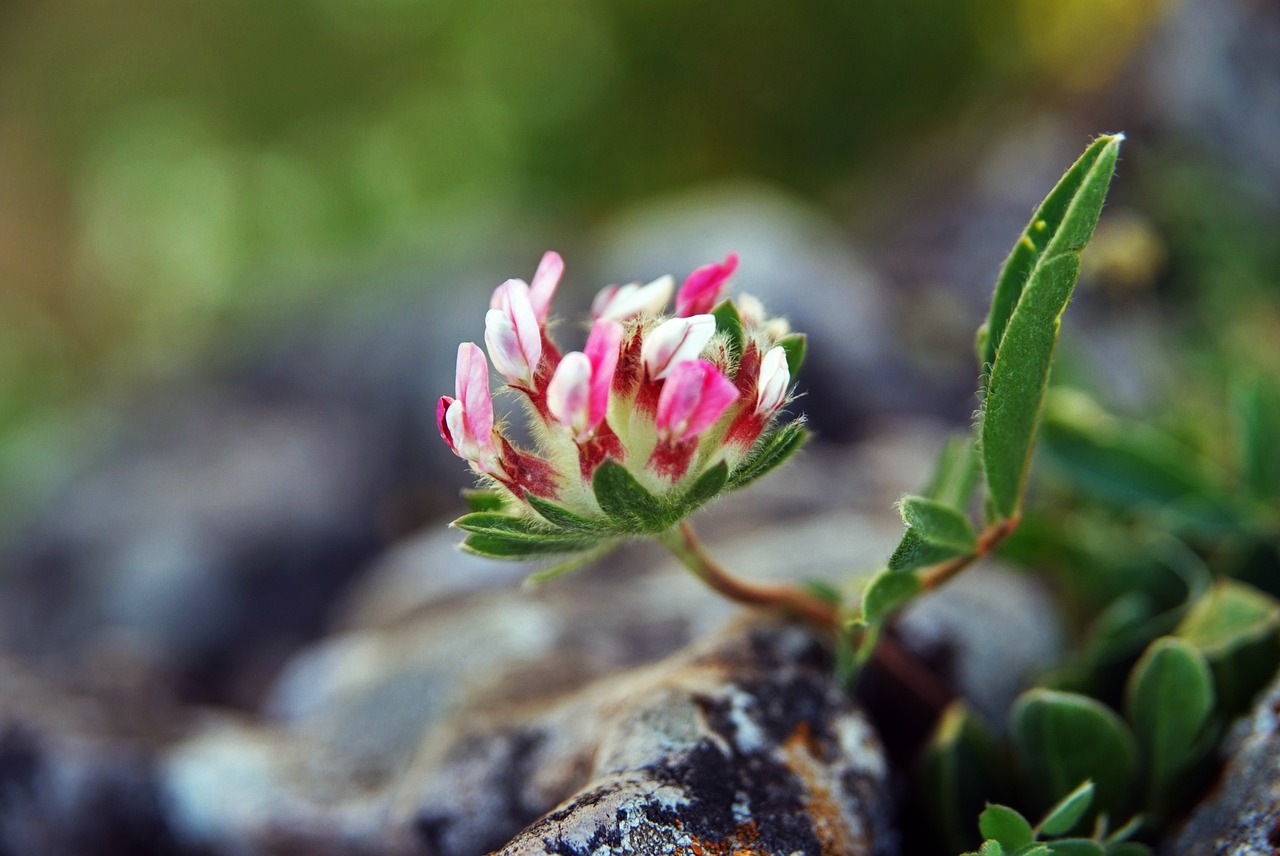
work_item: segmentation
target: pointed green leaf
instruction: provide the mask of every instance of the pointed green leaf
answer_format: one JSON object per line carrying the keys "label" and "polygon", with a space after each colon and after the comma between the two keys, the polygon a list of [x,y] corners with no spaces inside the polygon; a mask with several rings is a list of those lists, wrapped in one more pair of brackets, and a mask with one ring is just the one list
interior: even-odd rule
{"label": "pointed green leaf", "polygon": [[793,383],[797,377],[804,362],[807,351],[807,337],[801,333],[794,333],[781,338],[776,344],[783,348],[786,355],[789,375]]}
{"label": "pointed green leaf", "polygon": [[727,336],[731,347],[735,354],[742,355],[745,336],[741,316],[735,304],[730,300],[725,300],[716,306],[711,313],[715,319],[716,330]]}
{"label": "pointed green leaf", "polygon": [[525,500],[538,514],[551,524],[564,530],[577,533],[587,533],[608,534],[612,528],[607,521],[584,517],[551,501],[538,497],[526,491]]}
{"label": "pointed green leaf", "polygon": [[1046,843],[1034,843],[1024,847],[1015,853],[1014,856],[1050,856],[1050,851]]}
{"label": "pointed green leaf", "polygon": [[477,489],[463,489],[462,494],[465,503],[471,512],[494,512],[503,510],[505,506],[505,496],[497,490]]}
{"label": "pointed green leaf", "polygon": [[592,540],[587,541],[555,538],[531,539],[484,532],[473,532],[464,539],[461,546],[465,552],[489,558],[512,560],[523,560],[582,551],[598,547],[598,541]]}
{"label": "pointed green leaf", "polygon": [[1080,253],[1095,228],[1114,169],[1121,137],[1099,137],[1050,193],[1011,255],[998,282],[988,322],[984,358],[984,391],[980,433],[990,508],[995,517],[1006,519],[1019,516],[1028,468],[1061,319],[1073,290],[1080,267]]}
{"label": "pointed green leaf", "polygon": [[1104,136],[1097,138],[1068,170],[1038,208],[1006,261],[998,279],[990,312],[981,337],[981,362],[984,368],[994,364],[1007,326],[1040,260],[1064,252],[1080,252],[1088,242],[1098,219],[1124,135]]}
{"label": "pointed green leaf", "polygon": [[1049,806],[1066,797],[1082,780],[1091,779],[1096,787],[1096,798],[1091,812],[1102,811],[1112,816],[1125,814],[1130,803],[1138,762],[1136,742],[1126,723],[1105,705],[1085,696],[1039,689],[1033,689],[1020,696],[1011,714],[1011,737],[1024,779],[1032,786],[1033,794],[1040,805]]}
{"label": "pointed green leaf", "polygon": [[1051,856],[1104,856],[1105,852],[1103,845],[1095,840],[1084,838],[1066,838],[1045,842]]}
{"label": "pointed green leaf", "polygon": [[1043,835],[1057,837],[1070,832],[1079,822],[1092,803],[1095,787],[1091,781],[1086,781],[1061,800],[1047,813],[1038,826],[1038,832]]}
{"label": "pointed green leaf", "polygon": [[924,496],[962,511],[968,506],[980,475],[979,458],[975,444],[970,436],[958,435],[949,438],[942,449],[927,487],[923,492]]}
{"label": "pointed green leaf", "polygon": [[909,495],[900,502],[900,511],[907,528],[902,540],[887,564],[891,571],[903,571],[923,567],[973,552],[976,548],[977,537],[967,517],[957,509],[934,500]]}
{"label": "pointed green leaf", "polygon": [[731,491],[745,486],[783,463],[802,446],[808,437],[808,432],[804,429],[802,421],[798,419],[767,433],[757,440],[750,454],[730,475],[726,487]]}
{"label": "pointed green leaf", "polygon": [[450,524],[453,527],[468,532],[488,533],[518,537],[538,538],[544,535],[552,535],[551,531],[544,528],[530,519],[497,512],[473,512],[457,519]]}
{"label": "pointed green leaf", "polygon": [[1132,671],[1126,692],[1126,712],[1147,761],[1148,793],[1156,800],[1168,793],[1178,774],[1194,761],[1199,737],[1214,708],[1215,692],[1209,663],[1203,654],[1188,642],[1172,637],[1164,637],[1155,641],[1144,653]]}
{"label": "pointed green leaf", "polygon": [[1004,850],[998,841],[990,840],[983,843],[976,856],[1004,856]]}
{"label": "pointed green leaf", "polygon": [[674,522],[669,510],[660,499],[648,492],[623,465],[611,459],[607,459],[596,468],[592,482],[594,494],[603,511],[619,525],[634,533],[659,533],[670,527]]}
{"label": "pointed green leaf", "polygon": [[876,574],[867,585],[862,597],[862,618],[869,624],[877,624],[883,622],[888,615],[917,595],[921,589],[919,578],[915,574],[898,572],[887,570]]}
{"label": "pointed green leaf", "polygon": [[1031,843],[1034,838],[1034,832],[1029,822],[1017,811],[1006,806],[989,803],[979,817],[979,829],[984,838],[997,840],[1004,850],[1015,851]]}
{"label": "pointed green leaf", "polygon": [[701,474],[681,499],[679,504],[680,508],[679,516],[682,517],[704,504],[719,494],[725,488],[729,474],[727,462],[721,461]]}

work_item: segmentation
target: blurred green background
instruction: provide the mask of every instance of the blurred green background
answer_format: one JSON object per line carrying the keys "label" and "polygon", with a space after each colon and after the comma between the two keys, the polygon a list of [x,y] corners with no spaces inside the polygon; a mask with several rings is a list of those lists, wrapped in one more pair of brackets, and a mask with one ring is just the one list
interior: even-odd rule
{"label": "blurred green background", "polygon": [[[1154,0],[884,0],[777,3],[638,0],[337,0],[176,4],[142,0],[47,3],[0,1],[0,443],[0,476],[8,509],[39,497],[94,433],[84,421],[86,401],[200,364],[248,319],[345,294],[374,294],[385,270],[427,270],[440,261],[564,244],[637,201],[719,180],[746,178],[783,188],[825,215],[853,225],[902,197],[910,165],[995,145],[1012,115],[1098,103],[1174,6]],[[409,279],[423,291],[438,284],[426,275]],[[948,183],[943,169],[928,180]]]}

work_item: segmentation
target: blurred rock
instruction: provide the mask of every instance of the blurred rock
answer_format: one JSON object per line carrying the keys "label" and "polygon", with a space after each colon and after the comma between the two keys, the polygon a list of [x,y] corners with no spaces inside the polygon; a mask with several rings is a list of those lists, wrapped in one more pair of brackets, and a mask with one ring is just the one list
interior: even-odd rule
{"label": "blurred rock", "polygon": [[143,855],[184,853],[169,835],[154,786],[152,762],[157,739],[181,725],[175,709],[161,694],[130,692],[124,675],[112,675],[95,687],[69,686],[35,673],[9,658],[0,657],[0,853],[57,856],[87,856],[129,853]]}
{"label": "blurred rock", "polygon": [[1215,793],[1197,808],[1169,851],[1174,856],[1268,856],[1280,850],[1280,734],[1280,681],[1276,681],[1258,700],[1251,715],[1238,723],[1228,741],[1228,762]]}

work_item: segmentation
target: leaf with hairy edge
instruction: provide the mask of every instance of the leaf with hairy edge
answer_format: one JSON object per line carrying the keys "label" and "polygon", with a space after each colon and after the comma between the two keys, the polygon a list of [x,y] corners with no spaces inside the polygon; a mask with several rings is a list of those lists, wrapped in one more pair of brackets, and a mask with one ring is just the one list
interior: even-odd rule
{"label": "leaf with hairy edge", "polygon": [[701,506],[720,493],[724,488],[728,480],[729,474],[727,462],[721,461],[701,474],[679,501],[679,516],[683,517],[695,509]]}
{"label": "leaf with hairy edge", "polygon": [[595,471],[592,482],[594,494],[603,511],[612,519],[629,531],[638,534],[649,534],[661,532],[670,527],[674,520],[669,510],[661,500],[649,493],[623,465],[611,459],[606,459]]}
{"label": "leaf with hairy edge", "polygon": [[927,566],[973,552],[976,548],[977,536],[967,518],[957,509],[934,500],[916,496],[907,496],[900,502],[900,510],[907,529],[898,547],[889,560],[888,567],[891,571],[904,571]]}
{"label": "leaf with hairy edge", "polygon": [[1116,163],[1121,136],[1099,137],[1050,193],[1011,255],[998,282],[988,322],[983,355],[984,392],[980,434],[991,511],[996,518],[1007,519],[1019,516],[1031,453],[1062,315],[1073,291],[1080,266],[1080,254],[1095,228]]}
{"label": "leaf with hairy edge", "polygon": [[984,838],[997,840],[1004,850],[1015,851],[1033,842],[1035,836],[1030,823],[1017,811],[1009,807],[997,804],[988,804],[979,817],[979,829]]}
{"label": "leaf with hairy edge", "polygon": [[548,522],[561,529],[577,533],[595,533],[607,535],[614,529],[607,521],[587,518],[554,503],[525,491],[525,501]]}
{"label": "leaf with hairy edge", "polygon": [[1196,758],[1200,736],[1212,712],[1216,701],[1212,673],[1206,657],[1188,642],[1172,637],[1164,637],[1155,641],[1144,653],[1131,673],[1126,692],[1126,713],[1147,759],[1148,793],[1157,800],[1167,793],[1179,774]]}
{"label": "leaf with hairy edge", "polygon": [[780,465],[799,449],[808,437],[808,431],[804,429],[801,420],[795,420],[761,437],[750,454],[730,475],[726,487],[731,490],[743,487]]}
{"label": "leaf with hairy edge", "polygon": [[592,540],[588,541],[559,538],[528,539],[487,532],[473,532],[464,539],[461,546],[465,552],[489,558],[512,560],[521,560],[583,551],[598,546],[598,541]]}
{"label": "leaf with hairy edge", "polygon": [[1061,836],[1071,831],[1081,819],[1092,803],[1096,786],[1090,781],[1085,781],[1048,811],[1038,826],[1038,833],[1049,836]]}
{"label": "leaf with hairy edge", "polygon": [[917,595],[921,589],[920,580],[915,574],[898,572],[890,570],[878,573],[867,585],[862,596],[862,619],[869,624],[881,623],[888,615]]}
{"label": "leaf with hairy edge", "polygon": [[524,585],[528,587],[534,587],[575,570],[593,561],[606,553],[616,545],[612,543],[606,543],[601,547],[573,557],[556,565],[536,571],[525,578]]}

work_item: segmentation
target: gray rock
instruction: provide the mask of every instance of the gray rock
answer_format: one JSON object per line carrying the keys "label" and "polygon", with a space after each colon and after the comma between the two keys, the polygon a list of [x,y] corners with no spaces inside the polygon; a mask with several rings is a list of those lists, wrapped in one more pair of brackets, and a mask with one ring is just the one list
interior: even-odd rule
{"label": "gray rock", "polygon": [[1280,850],[1280,683],[1278,679],[1258,701],[1251,715],[1238,723],[1229,740],[1228,763],[1215,793],[1197,808],[1169,851],[1172,856],[1269,856]]}
{"label": "gray rock", "polygon": [[426,854],[466,854],[501,846],[509,832],[543,814],[501,850],[501,854],[646,854],[750,849],[761,854],[892,853],[897,844],[889,825],[888,768],[868,722],[833,685],[828,651],[803,627],[756,621],[740,621],[726,631],[656,666],[600,682],[545,711],[494,711],[482,722],[459,723],[457,732],[428,746],[421,761],[432,772],[403,794],[392,825],[407,817]]}

